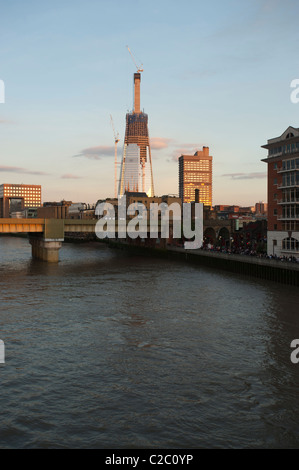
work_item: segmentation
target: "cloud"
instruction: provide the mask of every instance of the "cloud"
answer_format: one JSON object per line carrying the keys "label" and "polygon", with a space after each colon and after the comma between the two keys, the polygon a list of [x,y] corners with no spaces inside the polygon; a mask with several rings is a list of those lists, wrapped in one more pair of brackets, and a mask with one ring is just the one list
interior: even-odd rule
{"label": "cloud", "polygon": [[[84,149],[78,154],[73,157],[80,157],[87,158],[93,160],[101,160],[101,158],[109,157],[113,157],[115,154],[115,146],[97,146]],[[151,150],[161,150],[167,148],[173,140],[165,138],[159,137],[154,137],[150,139]]]}
{"label": "cloud", "polygon": [[82,177],[76,175],[70,174],[64,174],[66,175],[62,175],[61,178],[64,179],[81,179]]}
{"label": "cloud", "polygon": [[5,119],[0,119],[0,124],[11,124],[14,122],[6,119]]}
{"label": "cloud", "polygon": [[159,150],[167,148],[172,141],[173,143],[173,139],[164,138],[160,137],[154,137],[150,139],[150,145],[152,150]]}
{"label": "cloud", "polygon": [[39,176],[44,175],[48,175],[48,173],[37,171],[28,170],[20,167],[1,166],[0,167],[0,172],[14,173],[23,174],[37,175]]}
{"label": "cloud", "polygon": [[84,149],[78,154],[73,156],[76,157],[82,157],[87,158],[93,160],[99,160],[103,157],[110,157],[115,155],[115,147],[113,146],[95,146],[97,147],[92,147]]}
{"label": "cloud", "polygon": [[199,144],[198,142],[196,143],[179,143],[175,145],[177,148],[181,148],[186,149],[195,148],[197,151],[201,146],[202,148],[203,144]]}
{"label": "cloud", "polygon": [[224,177],[229,177],[233,180],[238,180],[257,179],[263,179],[267,177],[267,173],[263,172],[254,172],[250,173],[234,173],[221,175]]}
{"label": "cloud", "polygon": [[173,162],[177,162],[180,156],[183,155],[194,155],[194,153],[198,150],[202,149],[203,145],[202,144],[194,143],[185,143],[181,144],[177,144],[175,145],[176,149],[172,151],[171,158],[167,161]]}

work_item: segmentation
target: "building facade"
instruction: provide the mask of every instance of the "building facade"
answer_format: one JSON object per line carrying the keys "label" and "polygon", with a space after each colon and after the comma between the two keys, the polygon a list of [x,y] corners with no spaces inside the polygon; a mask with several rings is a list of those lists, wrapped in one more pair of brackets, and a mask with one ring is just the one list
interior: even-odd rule
{"label": "building facade", "polygon": [[199,189],[199,202],[207,206],[212,206],[212,165],[213,157],[209,155],[209,147],[203,147],[203,151],[198,151],[193,155],[182,155],[179,158],[179,195],[183,203],[188,203],[196,201],[196,195],[195,191]]}
{"label": "building facade", "polygon": [[259,202],[255,204],[255,211],[256,215],[261,215],[261,216],[265,215],[266,217],[268,209],[268,208],[266,203],[262,202]]}
{"label": "building facade", "polygon": [[268,140],[267,144],[262,147],[268,150],[268,157],[262,160],[267,163],[268,167],[268,233],[267,237],[268,255],[291,256],[299,257],[299,128],[290,127],[279,137]]}
{"label": "building facade", "polygon": [[148,115],[140,111],[140,89],[141,75],[139,72],[134,74],[134,107],[133,112],[126,114],[126,127],[124,143],[123,157],[121,167],[118,195],[122,196],[126,192],[143,192],[150,197],[154,197],[154,188],[151,153],[148,128]]}
{"label": "building facade", "polygon": [[9,218],[10,214],[20,212],[26,209],[31,208],[36,208],[41,207],[41,203],[42,191],[40,185],[30,185],[8,184],[2,184],[0,187],[0,218]]}
{"label": "building facade", "polygon": [[52,219],[50,218],[57,219],[66,219],[68,216],[69,207],[72,205],[72,201],[64,201],[64,200],[60,202],[45,202],[42,207],[38,208],[37,211],[37,217],[39,218]]}

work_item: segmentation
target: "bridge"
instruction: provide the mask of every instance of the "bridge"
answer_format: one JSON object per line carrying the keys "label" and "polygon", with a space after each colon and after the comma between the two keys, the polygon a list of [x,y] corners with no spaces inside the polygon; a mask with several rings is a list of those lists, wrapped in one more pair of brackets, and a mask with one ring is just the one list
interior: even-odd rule
{"label": "bridge", "polygon": [[86,220],[64,219],[11,219],[13,218],[5,219],[0,219],[0,233],[44,233],[46,238],[55,238],[55,234],[59,239],[67,232],[94,232],[97,220]]}
{"label": "bridge", "polygon": [[[95,230],[98,220],[64,219],[0,219],[0,234],[12,234],[23,233],[29,235],[29,241],[32,247],[32,257],[51,263],[57,263],[59,260],[59,251],[65,238],[65,234],[91,233],[95,234]],[[118,222],[116,218],[113,222],[115,230],[115,235],[118,236]],[[161,224],[160,221],[156,227],[157,233],[161,233]],[[150,228],[155,227],[153,223]]]}
{"label": "bridge", "polygon": [[236,221],[232,220],[206,219],[203,221],[204,229],[204,239],[214,245],[216,244],[217,240],[222,239],[228,243],[234,231],[233,223]]}
{"label": "bridge", "polygon": [[32,257],[49,262],[58,262],[59,258],[59,252],[66,233],[95,233],[95,227],[98,220],[53,219],[13,219],[0,219],[0,234],[8,234],[25,233],[29,235],[29,240],[32,247]]}
{"label": "bridge", "polygon": [[[14,234],[21,233],[28,234],[30,243],[32,247],[32,257],[51,263],[57,263],[59,260],[59,251],[65,238],[65,234],[96,233],[96,227],[98,220],[66,219],[0,219],[0,234]],[[161,247],[167,241],[161,232],[163,231],[162,226],[163,224],[160,219],[158,222],[148,221],[147,234],[154,235],[149,238],[153,238],[156,245],[159,243]],[[110,238],[118,238],[120,229],[123,237],[124,229],[126,230],[126,222],[121,222],[122,226],[121,228],[117,220],[112,220],[113,232],[110,232]],[[98,230],[102,230],[107,237],[106,229],[97,227],[97,235],[99,235]],[[170,221],[169,233],[171,238],[172,229],[171,225],[173,221]],[[109,221],[107,228],[109,232]],[[134,243],[135,237],[132,237]]]}

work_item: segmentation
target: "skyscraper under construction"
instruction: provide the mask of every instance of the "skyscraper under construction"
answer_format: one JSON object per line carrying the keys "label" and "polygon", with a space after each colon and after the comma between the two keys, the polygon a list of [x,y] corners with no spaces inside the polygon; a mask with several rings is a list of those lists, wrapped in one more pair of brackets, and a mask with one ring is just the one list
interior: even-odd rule
{"label": "skyscraper under construction", "polygon": [[141,75],[139,72],[134,74],[134,108],[132,112],[126,114],[126,127],[124,143],[123,156],[121,167],[120,179],[118,192],[120,196],[127,192],[141,192],[145,193],[150,197],[154,196],[154,189],[151,154],[148,129],[148,115],[140,111],[140,89]]}

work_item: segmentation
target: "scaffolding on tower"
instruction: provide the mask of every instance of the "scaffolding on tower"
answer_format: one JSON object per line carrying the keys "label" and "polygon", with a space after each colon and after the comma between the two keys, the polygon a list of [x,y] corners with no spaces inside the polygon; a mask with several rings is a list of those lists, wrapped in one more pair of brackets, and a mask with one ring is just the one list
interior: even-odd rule
{"label": "scaffolding on tower", "polygon": [[133,111],[126,114],[126,129],[125,133],[123,157],[121,167],[119,186],[119,195],[123,195],[126,191],[131,192],[137,188],[148,195],[149,197],[154,196],[154,190],[151,153],[148,128],[148,115],[141,111],[140,106],[140,89],[142,66],[138,66],[128,46],[127,46],[137,70],[134,74],[134,102]]}

